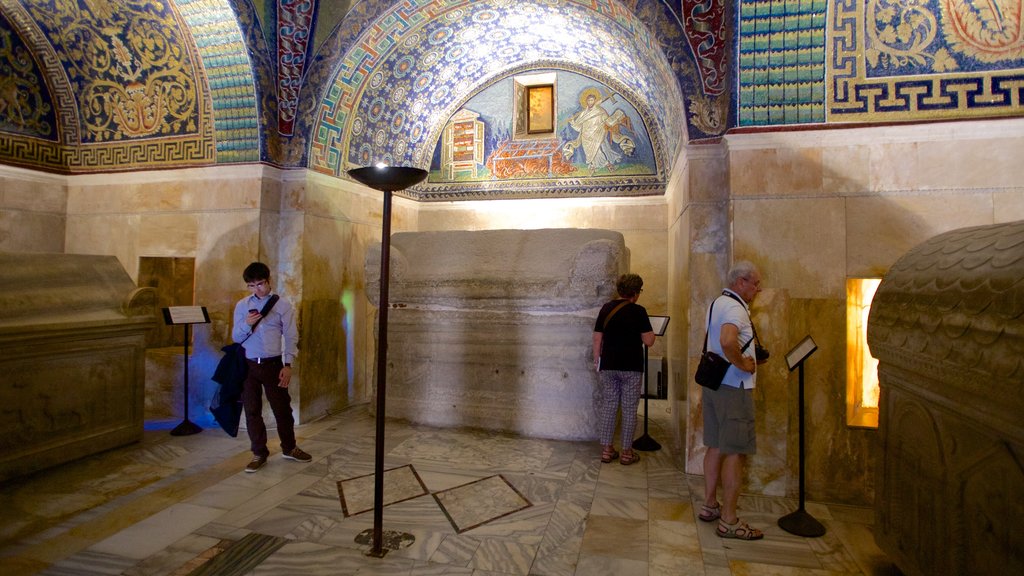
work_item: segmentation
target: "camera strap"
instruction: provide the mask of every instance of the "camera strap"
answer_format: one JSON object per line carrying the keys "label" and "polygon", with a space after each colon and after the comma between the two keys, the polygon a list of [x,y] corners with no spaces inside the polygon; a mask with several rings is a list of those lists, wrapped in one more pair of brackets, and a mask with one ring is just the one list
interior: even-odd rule
{"label": "camera strap", "polygon": [[738,296],[727,290],[723,290],[722,295],[731,298],[740,303],[748,314],[748,318],[750,322],[752,330],[752,337],[743,348],[740,353],[744,352],[751,342],[756,340],[759,344],[759,339],[757,336],[756,327],[753,322],[748,308],[745,302],[740,298]]}
{"label": "camera strap", "polygon": [[[713,308],[715,301],[712,301],[708,314],[708,326],[706,332],[702,352],[702,356],[707,350],[707,346],[708,334],[710,330],[710,325],[713,313]],[[740,353],[742,354],[756,338],[756,330],[751,319],[751,326],[753,330],[753,334],[746,344],[741,348]],[[730,293],[723,291],[723,295],[731,297],[742,303],[743,302]],[[749,317],[749,311],[748,313],[748,319]]]}

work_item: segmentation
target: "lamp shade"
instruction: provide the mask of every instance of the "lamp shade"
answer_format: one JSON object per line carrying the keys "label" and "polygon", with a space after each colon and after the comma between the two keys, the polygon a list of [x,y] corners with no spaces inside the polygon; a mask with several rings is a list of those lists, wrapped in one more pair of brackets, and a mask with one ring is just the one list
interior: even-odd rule
{"label": "lamp shade", "polygon": [[423,181],[429,175],[426,170],[414,167],[396,166],[370,166],[348,170],[347,172],[352,178],[365,185],[380,191],[391,192],[403,190]]}

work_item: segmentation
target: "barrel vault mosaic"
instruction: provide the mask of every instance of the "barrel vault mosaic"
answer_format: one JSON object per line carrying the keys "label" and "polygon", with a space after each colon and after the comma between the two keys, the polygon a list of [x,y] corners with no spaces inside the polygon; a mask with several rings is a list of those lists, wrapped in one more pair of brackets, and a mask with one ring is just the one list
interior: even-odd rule
{"label": "barrel vault mosaic", "polygon": [[[803,125],[883,123],[1017,116],[1024,114],[1024,27],[1021,0],[427,0],[336,2],[311,0],[0,0],[0,162],[58,173],[102,172],[257,162],[289,168],[303,167],[344,179],[347,168],[381,161],[430,167],[431,178],[408,194],[420,200],[481,198],[660,194],[679,150],[686,143],[714,142],[733,128],[778,130]],[[544,83],[515,85],[518,78],[554,73],[546,131],[518,135],[520,95],[545,93]],[[482,131],[470,148],[455,150],[456,127]],[[607,126],[587,132],[578,118],[606,116]],[[584,94],[597,93],[589,108]]]}

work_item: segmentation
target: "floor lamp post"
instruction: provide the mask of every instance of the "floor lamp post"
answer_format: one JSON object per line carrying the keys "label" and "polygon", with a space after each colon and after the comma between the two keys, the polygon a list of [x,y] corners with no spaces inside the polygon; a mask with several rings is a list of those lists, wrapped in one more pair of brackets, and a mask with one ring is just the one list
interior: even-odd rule
{"label": "floor lamp post", "polygon": [[391,217],[392,192],[403,190],[424,180],[428,174],[426,170],[410,167],[374,166],[347,170],[350,177],[363,184],[384,193],[380,272],[380,294],[378,318],[377,375],[374,508],[371,556],[382,557],[387,553],[383,548],[383,477],[387,350],[387,335],[389,300]]}

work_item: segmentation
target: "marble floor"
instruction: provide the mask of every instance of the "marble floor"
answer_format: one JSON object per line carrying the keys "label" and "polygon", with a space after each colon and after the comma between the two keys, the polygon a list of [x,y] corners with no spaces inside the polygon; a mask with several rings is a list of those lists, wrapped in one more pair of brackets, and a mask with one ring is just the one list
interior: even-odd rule
{"label": "marble floor", "polygon": [[808,501],[806,509],[828,529],[822,538],[802,538],[778,528],[777,519],[798,507],[793,499],[744,495],[740,515],[767,535],[758,543],[723,540],[695,517],[703,491],[702,477],[685,475],[657,415],[668,409],[651,400],[648,433],[666,447],[641,454],[642,461],[632,466],[601,463],[596,443],[539,440],[473,430],[436,429],[389,420],[386,424],[382,557],[372,556],[375,422],[364,404],[297,428],[300,446],[315,457],[305,465],[274,455],[256,474],[242,471],[250,458],[245,437],[232,438],[215,428],[190,436],[171,436],[166,429],[146,431],[144,441],[0,485],[0,575],[326,575],[608,576],[701,575],[883,575],[899,573],[871,539],[871,509]]}

